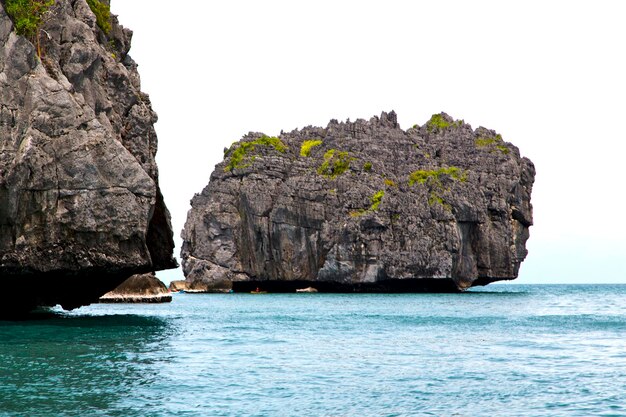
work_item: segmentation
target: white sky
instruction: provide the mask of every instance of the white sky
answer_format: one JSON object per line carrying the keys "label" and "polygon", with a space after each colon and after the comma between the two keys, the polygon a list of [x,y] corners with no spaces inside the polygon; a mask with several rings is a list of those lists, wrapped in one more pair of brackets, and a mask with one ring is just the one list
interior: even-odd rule
{"label": "white sky", "polygon": [[[273,135],[308,125],[325,126],[330,119],[367,118],[394,109],[403,128],[428,120],[433,113],[444,111],[477,127],[481,125],[498,131],[536,164],[537,175],[532,197],[535,221],[518,283],[597,282],[626,282],[626,244],[624,166],[626,146],[626,1],[391,1],[292,1],[214,1],[112,0],[112,10],[134,34],[131,56],[138,62],[144,91],[149,94],[160,119],[156,126],[159,137],[158,161],[162,189],[173,219],[178,256],[181,244],[180,235],[192,196],[207,185],[212,168],[223,158],[223,149],[251,130]],[[162,280],[183,279],[181,270],[158,273]]]}

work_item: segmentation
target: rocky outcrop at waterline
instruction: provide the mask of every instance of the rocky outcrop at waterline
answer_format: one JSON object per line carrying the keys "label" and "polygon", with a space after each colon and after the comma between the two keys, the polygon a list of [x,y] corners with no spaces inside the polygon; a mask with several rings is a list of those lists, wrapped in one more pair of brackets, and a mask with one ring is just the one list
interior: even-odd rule
{"label": "rocky outcrop at waterline", "polygon": [[224,152],[224,161],[216,166],[207,187],[193,198],[183,232],[182,265],[188,284],[211,291],[230,289],[248,291],[257,287],[271,291],[293,291],[310,285],[321,291],[455,291],[500,280],[514,280],[527,253],[525,246],[532,223],[531,193],[535,172],[532,162],[520,156],[519,150],[494,131],[481,127],[476,129],[443,113],[434,116],[425,124],[404,130],[398,125],[395,112],[369,119],[340,123],[333,119],[326,127],[308,127],[273,137],[251,132]]}
{"label": "rocky outcrop at waterline", "polygon": [[158,279],[153,273],[133,275],[113,290],[100,297],[99,302],[102,303],[163,303],[172,301],[172,297],[165,284]]}
{"label": "rocky outcrop at waterline", "polygon": [[23,31],[19,13],[9,7],[9,1],[0,2],[0,117],[0,282],[13,293],[2,305],[2,310],[27,309],[35,306],[60,304],[69,309],[93,302],[133,274],[175,267],[170,217],[159,188],[156,162],[157,139],[153,125],[157,119],[147,95],[141,92],[137,66],[128,54],[132,32],[118,24],[116,17],[108,14],[107,4],[103,1],[67,0],[56,0],[46,13],[41,14],[41,25],[34,34]]}

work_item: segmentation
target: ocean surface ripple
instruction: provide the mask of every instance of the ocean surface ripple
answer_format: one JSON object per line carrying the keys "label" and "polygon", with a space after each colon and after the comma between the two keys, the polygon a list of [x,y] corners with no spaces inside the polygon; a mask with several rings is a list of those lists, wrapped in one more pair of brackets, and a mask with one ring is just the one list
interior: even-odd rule
{"label": "ocean surface ripple", "polygon": [[29,320],[0,321],[0,416],[335,416],[626,416],[626,285],[494,285],[461,294],[238,294],[208,295],[176,294],[171,305],[95,305],[67,313],[59,310],[32,315]]}

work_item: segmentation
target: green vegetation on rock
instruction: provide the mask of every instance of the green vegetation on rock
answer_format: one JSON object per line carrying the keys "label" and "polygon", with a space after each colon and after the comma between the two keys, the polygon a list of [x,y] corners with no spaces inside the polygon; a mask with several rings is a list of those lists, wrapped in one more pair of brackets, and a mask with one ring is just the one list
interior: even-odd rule
{"label": "green vegetation on rock", "polygon": [[308,157],[310,154],[312,148],[315,147],[319,146],[322,144],[322,140],[306,140],[302,143],[300,151],[300,156],[304,157]]}
{"label": "green vegetation on rock", "polygon": [[433,132],[437,130],[441,131],[449,127],[460,127],[464,124],[464,120],[457,120],[453,122],[449,122],[444,118],[443,114],[433,114],[430,120],[426,123],[427,131],[429,132]]}
{"label": "green vegetation on rock", "polygon": [[110,5],[103,1],[99,0],[87,0],[88,5],[96,17],[96,22],[98,26],[104,33],[108,35],[112,28],[111,21]]}
{"label": "green vegetation on rock", "polygon": [[441,205],[445,209],[448,211],[452,211],[452,207],[447,203],[445,201],[435,190],[431,191],[429,197],[428,202],[430,206],[437,204]]}
{"label": "green vegetation on rock", "polygon": [[419,170],[412,172],[409,176],[409,185],[411,186],[416,183],[423,184],[427,182],[430,179],[437,184],[440,184],[440,178],[442,175],[446,175],[454,179],[459,180],[463,182],[466,180],[466,173],[461,173],[461,170],[457,167],[452,166],[448,168],[440,168],[437,170]]}
{"label": "green vegetation on rock", "polygon": [[265,135],[255,140],[248,142],[243,142],[239,143],[239,146],[232,150],[232,146],[225,154],[226,155],[230,154],[230,163],[223,169],[226,171],[231,171],[234,169],[246,168],[255,158],[255,156],[250,157],[250,154],[253,153],[257,146],[269,146],[282,153],[286,152],[288,148],[278,137],[269,137]]}
{"label": "green vegetation on rock", "polygon": [[385,193],[384,190],[380,190],[374,194],[370,199],[371,203],[370,210],[374,211],[378,210],[378,208],[383,198]]}
{"label": "green vegetation on rock", "polygon": [[370,197],[370,201],[371,205],[368,209],[360,209],[352,211],[348,214],[352,217],[358,217],[372,211],[377,211],[380,205],[385,194],[385,190],[380,190]]}
{"label": "green vegetation on rock", "polygon": [[41,57],[41,45],[39,33],[44,20],[45,15],[48,11],[50,7],[54,5],[55,0],[6,0],[5,5],[5,10],[14,23],[16,33],[29,39],[32,43],[36,45],[38,57]]}
{"label": "green vegetation on rock", "polygon": [[492,137],[478,137],[475,141],[476,146],[480,148],[484,148],[488,147],[493,149],[490,150],[493,151],[498,150],[504,154],[509,154],[510,150],[505,144],[501,135],[497,134],[496,136]]}
{"label": "green vegetation on rock", "polygon": [[363,170],[366,172],[370,172],[372,168],[372,163],[370,162],[365,162],[363,166]]}
{"label": "green vegetation on rock", "polygon": [[353,218],[361,216],[367,212],[365,209],[360,209],[358,210],[354,210],[349,212],[350,217],[354,217]]}
{"label": "green vegetation on rock", "polygon": [[440,168],[436,170],[418,170],[411,173],[409,177],[409,185],[411,186],[416,183],[421,184],[429,184],[431,188],[428,200],[429,205],[439,204],[443,206],[446,210],[451,211],[452,207],[447,203],[439,193],[444,191],[444,188],[441,182],[441,177],[445,175],[453,179],[464,183],[467,179],[468,171],[463,171],[457,167],[453,166],[446,168]]}
{"label": "green vegetation on rock", "polygon": [[437,129],[442,130],[450,126],[452,124],[446,120],[443,116],[442,114],[433,114],[431,118],[427,123],[426,125],[429,132],[431,132]]}
{"label": "green vegetation on rock", "polygon": [[329,149],[324,155],[324,161],[317,171],[319,174],[333,179],[342,174],[349,168],[352,159],[347,152],[338,151],[335,149]]}

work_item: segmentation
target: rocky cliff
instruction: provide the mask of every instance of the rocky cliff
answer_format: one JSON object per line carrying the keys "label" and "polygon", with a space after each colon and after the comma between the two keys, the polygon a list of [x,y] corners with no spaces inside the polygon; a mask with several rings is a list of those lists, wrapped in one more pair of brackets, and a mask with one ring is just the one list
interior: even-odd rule
{"label": "rocky cliff", "polygon": [[153,273],[133,275],[113,290],[105,294],[99,299],[99,303],[164,303],[172,301],[172,296],[165,284],[158,279]]}
{"label": "rocky cliff", "polygon": [[275,137],[252,132],[226,150],[224,161],[217,165],[206,188],[194,197],[183,232],[182,267],[190,286],[210,290],[247,290],[258,287],[272,291],[290,291],[310,285],[322,291],[455,291],[499,280],[515,279],[527,253],[525,246],[532,221],[531,193],[535,172],[532,162],[520,156],[518,149],[494,131],[480,127],[476,129],[443,113],[434,116],[424,125],[402,130],[393,112],[369,119],[342,123],[332,120],[327,127],[308,127]]}
{"label": "rocky cliff", "polygon": [[60,304],[65,308],[72,308],[92,302],[133,274],[175,267],[170,219],[159,188],[156,162],[157,139],[153,125],[157,119],[147,95],[141,92],[137,66],[128,54],[132,32],[118,24],[116,17],[108,14],[108,6],[104,1],[56,0],[42,16],[42,24],[34,36],[19,35],[16,30],[19,24],[16,16],[6,14],[12,8],[7,0],[0,3],[0,212],[0,281],[12,294],[9,301],[2,301],[4,309],[27,309],[34,306]]}

